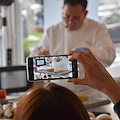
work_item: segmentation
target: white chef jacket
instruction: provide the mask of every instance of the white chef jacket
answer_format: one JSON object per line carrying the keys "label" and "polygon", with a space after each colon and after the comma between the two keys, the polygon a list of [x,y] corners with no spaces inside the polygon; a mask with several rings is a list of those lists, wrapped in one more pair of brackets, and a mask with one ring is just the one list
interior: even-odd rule
{"label": "white chef jacket", "polygon": [[[108,66],[114,61],[115,57],[115,50],[114,45],[111,40],[108,34],[107,30],[105,26],[97,22],[90,19],[86,18],[83,23],[83,24],[79,29],[75,30],[69,30],[64,26],[63,22],[59,22],[58,24],[52,25],[52,26],[48,28],[41,41],[33,51],[31,54],[31,56],[39,55],[38,54],[40,50],[48,50],[50,54],[51,55],[68,54],[68,51],[72,50],[76,48],[87,48],[91,50],[91,51],[98,60],[106,67]],[[73,83],[69,83],[65,80],[55,80],[51,82],[54,82],[60,85],[64,86],[68,88],[74,92],[78,92],[80,91],[88,94],[90,92],[91,97],[92,92],[90,91],[94,91],[93,94],[95,94],[95,90],[87,86],[81,85],[74,85]],[[79,67],[80,75],[80,77],[83,77],[83,68],[81,67]],[[98,91],[97,94],[99,97]]]}

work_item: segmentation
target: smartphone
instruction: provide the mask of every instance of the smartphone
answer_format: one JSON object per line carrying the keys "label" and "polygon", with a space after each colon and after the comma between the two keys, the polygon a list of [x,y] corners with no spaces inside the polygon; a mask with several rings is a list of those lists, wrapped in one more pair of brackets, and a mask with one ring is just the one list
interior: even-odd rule
{"label": "smartphone", "polygon": [[71,61],[69,61],[69,57],[70,59],[71,55],[54,55],[52,56],[41,56],[31,57],[27,57],[26,62],[27,66],[26,64],[27,70],[27,80],[33,82],[33,81],[44,80],[49,80],[60,79],[77,78],[78,76],[77,64],[77,60]]}

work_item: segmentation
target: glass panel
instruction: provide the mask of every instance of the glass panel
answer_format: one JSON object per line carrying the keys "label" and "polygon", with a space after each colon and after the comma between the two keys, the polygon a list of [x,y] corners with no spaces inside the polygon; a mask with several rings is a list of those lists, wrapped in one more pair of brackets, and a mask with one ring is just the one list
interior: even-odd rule
{"label": "glass panel", "polygon": [[[24,0],[22,0],[22,6],[23,4],[22,8],[21,13],[23,20],[22,19],[23,25],[23,29],[24,45],[24,49],[25,59],[26,61],[26,57],[29,56],[29,55],[31,51],[32,49],[33,51],[34,46],[39,43],[42,37],[43,33],[43,23],[44,25],[43,16],[43,0],[26,0],[24,3]],[[27,5],[26,3],[27,1]]]}
{"label": "glass panel", "polygon": [[113,0],[115,1],[111,0],[100,0],[99,8],[99,12],[98,13],[100,22],[106,25],[107,28],[110,36],[113,42],[116,43],[120,42],[120,0]]}
{"label": "glass panel", "polygon": [[26,75],[26,71],[24,70],[25,71],[20,70],[22,71],[15,71],[7,72],[9,71],[5,72],[1,72],[0,74],[1,76],[0,81],[1,79],[1,88],[4,89],[8,89],[13,88],[11,89],[16,88],[26,87],[27,86]]}

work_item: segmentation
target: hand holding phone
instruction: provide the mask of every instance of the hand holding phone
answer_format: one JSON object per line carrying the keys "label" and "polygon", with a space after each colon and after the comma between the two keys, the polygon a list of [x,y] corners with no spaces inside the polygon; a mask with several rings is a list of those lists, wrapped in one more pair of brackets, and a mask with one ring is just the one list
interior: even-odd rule
{"label": "hand holding phone", "polygon": [[76,60],[72,61],[69,61],[69,57],[70,59],[71,55],[55,55],[53,56],[44,56],[28,57],[27,60],[27,79],[30,81],[46,80],[61,79],[75,78],[78,77],[77,66],[77,62]]}

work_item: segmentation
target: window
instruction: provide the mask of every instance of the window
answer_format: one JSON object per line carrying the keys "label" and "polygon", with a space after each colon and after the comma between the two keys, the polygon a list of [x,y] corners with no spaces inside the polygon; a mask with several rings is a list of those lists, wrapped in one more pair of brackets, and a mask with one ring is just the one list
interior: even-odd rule
{"label": "window", "polygon": [[118,0],[113,0],[115,1],[109,0],[100,0],[99,9],[98,8],[99,12],[98,13],[100,22],[104,24],[104,26],[105,24],[108,30],[108,32],[113,42],[116,43],[120,42],[120,1]]}
{"label": "window", "polygon": [[[25,59],[26,61],[26,57],[28,57],[30,53],[33,49],[35,45],[39,43],[42,37],[43,33],[43,26],[44,22],[43,17],[43,0],[26,0],[26,2],[23,1],[22,4],[22,8],[21,12],[22,18],[23,29],[24,47],[24,51]],[[27,1],[27,5],[26,3]]]}

